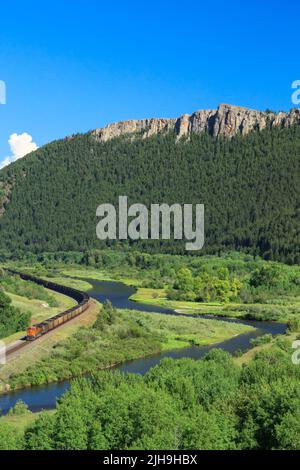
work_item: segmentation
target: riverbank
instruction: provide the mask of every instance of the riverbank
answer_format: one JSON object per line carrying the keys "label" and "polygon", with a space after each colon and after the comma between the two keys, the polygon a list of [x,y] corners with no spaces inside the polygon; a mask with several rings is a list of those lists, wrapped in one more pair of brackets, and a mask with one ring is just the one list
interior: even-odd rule
{"label": "riverbank", "polygon": [[216,302],[212,303],[203,303],[188,301],[169,300],[166,295],[166,289],[157,289],[151,288],[139,287],[135,293],[130,296],[130,300],[148,305],[154,305],[165,308],[170,309],[177,311],[181,313],[185,313],[199,315],[203,314],[220,315],[223,310],[224,306],[220,303]]}
{"label": "riverbank", "polygon": [[134,302],[149,306],[153,306],[174,311],[183,314],[192,314],[196,316],[205,315],[213,315],[214,317],[261,321],[266,321],[287,322],[296,315],[300,315],[300,295],[287,294],[268,295],[264,302],[262,294],[262,299],[254,303],[248,302],[197,302],[182,300],[170,300],[167,296],[167,288],[147,287],[152,281],[148,278],[149,274],[142,271],[138,272],[133,269],[126,275],[122,271],[110,272],[109,270],[101,269],[77,267],[69,267],[67,268],[61,268],[61,276],[55,277],[55,281],[75,287],[76,283],[83,291],[91,288],[93,283],[88,280],[111,282],[120,282],[128,286],[134,287],[135,291],[130,295],[129,299]]}
{"label": "riverbank", "polygon": [[174,310],[179,313],[186,314],[192,314],[196,316],[207,315],[212,315],[216,317],[223,317],[237,319],[261,321],[269,321],[286,322],[300,312],[300,298],[297,297],[287,300],[285,306],[277,302],[244,304],[233,302],[224,303],[216,302],[196,302],[176,300],[168,300],[165,289],[159,289],[139,287],[130,297],[130,300],[147,305],[154,305],[160,307]]}

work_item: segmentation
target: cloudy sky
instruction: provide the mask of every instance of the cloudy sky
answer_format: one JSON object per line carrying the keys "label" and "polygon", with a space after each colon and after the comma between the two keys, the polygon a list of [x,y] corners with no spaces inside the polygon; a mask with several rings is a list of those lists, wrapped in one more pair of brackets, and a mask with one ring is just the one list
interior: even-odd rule
{"label": "cloudy sky", "polygon": [[191,2],[187,3],[176,0],[142,2],[135,0],[107,2],[96,0],[70,2],[66,0],[44,2],[42,9],[38,0],[21,1],[15,0],[13,9],[8,1],[1,4],[0,53],[0,79],[5,81],[7,89],[6,105],[0,105],[0,162],[11,162],[28,152],[52,140],[124,119],[151,117],[174,117],[203,108],[216,108],[219,103],[229,103],[261,109],[287,110],[291,108],[291,83],[299,78],[299,27],[300,5],[299,0],[242,2],[238,1]]}

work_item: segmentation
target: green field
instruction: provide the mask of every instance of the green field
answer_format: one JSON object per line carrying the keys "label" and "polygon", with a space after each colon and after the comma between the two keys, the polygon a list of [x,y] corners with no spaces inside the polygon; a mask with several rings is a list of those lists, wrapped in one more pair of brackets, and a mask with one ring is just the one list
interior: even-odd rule
{"label": "green field", "polygon": [[129,298],[134,301],[139,302],[150,305],[154,305],[167,308],[173,309],[179,312],[184,313],[207,314],[212,314],[216,315],[221,314],[224,306],[220,303],[216,302],[206,303],[202,303],[190,301],[170,300],[166,297],[166,293],[165,289],[145,288],[138,288],[136,293]]}

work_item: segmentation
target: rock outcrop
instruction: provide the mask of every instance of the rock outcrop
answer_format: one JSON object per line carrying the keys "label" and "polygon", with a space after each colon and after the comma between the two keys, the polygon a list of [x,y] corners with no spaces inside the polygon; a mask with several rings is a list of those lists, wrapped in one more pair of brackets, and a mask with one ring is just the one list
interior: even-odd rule
{"label": "rock outcrop", "polygon": [[103,128],[96,129],[92,133],[95,138],[101,142],[105,142],[115,137],[123,135],[141,135],[144,139],[158,133],[166,133],[172,130],[177,135],[177,139],[194,133],[199,134],[205,131],[216,137],[221,136],[230,138],[238,134],[246,135],[253,130],[262,130],[268,125],[274,126],[289,127],[295,124],[300,124],[300,110],[296,108],[287,113],[262,112],[243,107],[221,104],[217,110],[199,110],[190,115],[185,114],[176,119],[161,119],[157,118],[138,120],[131,120],[110,124]]}

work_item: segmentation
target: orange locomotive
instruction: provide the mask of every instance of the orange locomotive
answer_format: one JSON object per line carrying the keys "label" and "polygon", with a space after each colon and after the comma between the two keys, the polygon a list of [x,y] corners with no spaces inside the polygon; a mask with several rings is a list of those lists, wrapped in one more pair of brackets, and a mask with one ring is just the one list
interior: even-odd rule
{"label": "orange locomotive", "polygon": [[35,339],[41,335],[42,333],[41,334],[42,329],[37,326],[32,326],[27,329],[27,334],[26,339],[29,341],[31,341]]}

